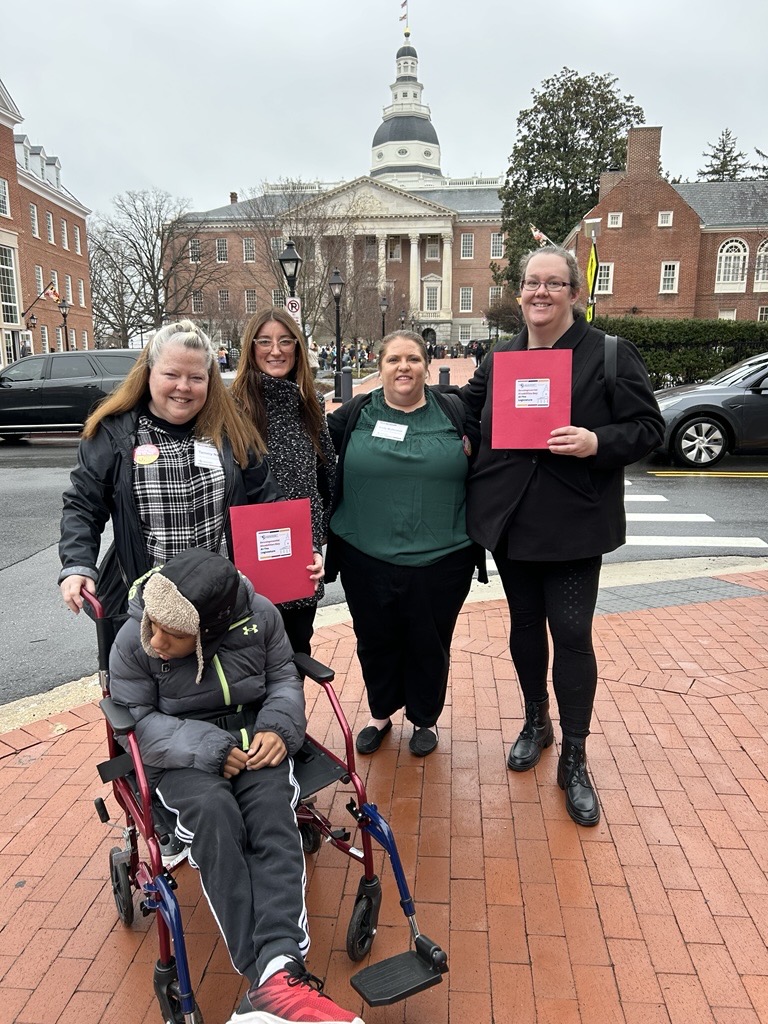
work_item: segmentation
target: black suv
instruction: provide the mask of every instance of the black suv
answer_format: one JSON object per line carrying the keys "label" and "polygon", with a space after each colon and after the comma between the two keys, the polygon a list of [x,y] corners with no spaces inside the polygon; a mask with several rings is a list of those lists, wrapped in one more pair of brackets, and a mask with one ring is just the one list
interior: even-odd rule
{"label": "black suv", "polygon": [[80,431],[89,413],[98,402],[118,386],[133,367],[141,351],[128,349],[107,349],[92,351],[52,353],[24,357],[0,372],[0,438],[9,439],[33,433]]}

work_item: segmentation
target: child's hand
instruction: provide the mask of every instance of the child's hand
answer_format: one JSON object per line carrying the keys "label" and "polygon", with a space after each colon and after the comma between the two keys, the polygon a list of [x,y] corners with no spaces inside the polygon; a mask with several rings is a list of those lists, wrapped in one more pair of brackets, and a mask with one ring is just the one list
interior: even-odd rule
{"label": "child's hand", "polygon": [[234,746],[230,751],[223,766],[222,774],[225,779],[231,779],[247,767],[248,759],[248,753]]}
{"label": "child's hand", "polygon": [[278,734],[270,731],[257,732],[252,739],[248,753],[247,770],[256,770],[267,766],[274,767],[281,763],[287,754],[287,749],[283,740]]}

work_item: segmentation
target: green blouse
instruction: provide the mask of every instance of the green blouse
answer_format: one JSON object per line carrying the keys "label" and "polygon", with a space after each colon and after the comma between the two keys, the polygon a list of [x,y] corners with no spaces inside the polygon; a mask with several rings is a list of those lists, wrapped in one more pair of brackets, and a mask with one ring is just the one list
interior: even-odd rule
{"label": "green blouse", "polygon": [[386,406],[381,389],[373,391],[371,401],[361,412],[346,448],[343,471],[343,498],[331,521],[331,528],[336,535],[370,556],[396,564],[415,566],[428,565],[471,544],[466,531],[465,494],[468,460],[462,441],[451,422],[427,391],[427,405],[407,413]]}

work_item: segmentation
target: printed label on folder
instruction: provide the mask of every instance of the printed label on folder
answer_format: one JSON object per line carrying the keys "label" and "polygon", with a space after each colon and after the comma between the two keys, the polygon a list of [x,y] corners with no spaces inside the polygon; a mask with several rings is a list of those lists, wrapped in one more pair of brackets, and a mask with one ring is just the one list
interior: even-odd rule
{"label": "printed label on folder", "polygon": [[257,549],[257,557],[259,561],[263,561],[284,558],[290,558],[292,554],[291,531],[289,527],[264,531],[257,531],[256,535]]}
{"label": "printed label on folder", "polygon": [[543,379],[518,379],[515,383],[515,407],[520,408],[548,408],[550,404],[550,381],[547,377]]}

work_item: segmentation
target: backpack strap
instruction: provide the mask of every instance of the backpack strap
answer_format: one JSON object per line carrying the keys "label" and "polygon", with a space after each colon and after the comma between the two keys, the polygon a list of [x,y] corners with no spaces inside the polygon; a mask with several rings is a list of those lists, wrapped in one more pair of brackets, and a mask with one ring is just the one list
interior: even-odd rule
{"label": "backpack strap", "polygon": [[606,390],[608,397],[609,404],[612,409],[617,376],[617,357],[618,339],[616,335],[605,335],[604,364],[604,377]]}

